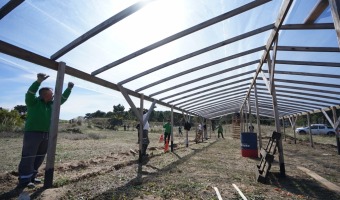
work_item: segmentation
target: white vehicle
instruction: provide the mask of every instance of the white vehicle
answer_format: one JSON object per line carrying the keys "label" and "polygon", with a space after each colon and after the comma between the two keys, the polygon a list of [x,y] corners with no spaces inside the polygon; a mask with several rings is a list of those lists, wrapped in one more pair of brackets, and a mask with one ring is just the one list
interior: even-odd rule
{"label": "white vehicle", "polygon": [[[333,135],[335,134],[335,130],[330,126],[328,126],[324,124],[311,124],[311,130],[312,134],[317,135]],[[308,126],[306,127],[296,128],[295,132],[299,134],[305,134],[309,133],[309,128]]]}

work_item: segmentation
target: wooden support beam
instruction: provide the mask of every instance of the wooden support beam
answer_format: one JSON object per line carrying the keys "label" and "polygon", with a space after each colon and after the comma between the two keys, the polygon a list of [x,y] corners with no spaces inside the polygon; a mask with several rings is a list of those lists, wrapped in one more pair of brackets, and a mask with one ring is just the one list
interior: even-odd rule
{"label": "wooden support beam", "polygon": [[[137,109],[127,92],[126,89],[119,85],[117,85],[119,89],[123,96],[130,106],[135,115],[139,120],[139,121],[143,122],[142,115],[141,117]],[[139,124],[142,126],[143,126],[144,123]]]}
{"label": "wooden support beam", "polygon": [[340,49],[340,0],[328,0],[330,5],[332,15],[335,29],[337,36],[338,44]]}
{"label": "wooden support beam", "polygon": [[65,68],[66,64],[64,62],[60,62],[58,66],[58,71],[56,81],[55,89],[54,93],[55,97],[53,101],[52,110],[51,122],[50,127],[48,145],[46,163],[44,181],[44,188],[51,188],[53,185],[54,170],[55,158],[56,147],[57,143],[58,129],[60,112],[60,108],[62,96],[63,84],[64,80]]}
{"label": "wooden support beam", "polygon": [[321,109],[321,111],[324,115],[332,127],[335,128],[334,125],[333,121],[331,119],[328,115],[325,110]]}
{"label": "wooden support beam", "polygon": [[311,12],[308,16],[304,21],[304,24],[314,24],[314,23],[317,19],[323,12],[328,6],[329,5],[328,0],[319,0],[316,5],[312,10]]}
{"label": "wooden support beam", "polygon": [[330,182],[324,178],[320,176],[314,172],[306,168],[299,166],[297,166],[297,168],[304,172],[319,182],[325,186],[329,189],[335,192],[340,193],[340,187]]}
{"label": "wooden support beam", "polygon": [[173,140],[174,136],[173,137],[174,132],[173,134],[174,125],[173,110],[173,105],[171,108],[171,152],[175,151],[174,150],[174,143],[173,145],[174,138]]}
{"label": "wooden support beam", "polygon": [[98,69],[91,73],[91,75],[96,75],[105,71],[109,69],[127,61],[138,56],[150,51],[156,48],[171,42],[178,39],[195,32],[222,21],[235,16],[242,13],[271,1],[272,0],[256,0],[242,6],[226,13],[222,14],[218,16],[201,23],[187,29],[179,32],[166,38],[161,40],[130,54],[111,63],[99,69]]}
{"label": "wooden support beam", "polygon": [[275,27],[272,31],[267,41],[266,45],[266,49],[263,54],[256,70],[256,72],[254,76],[250,86],[246,95],[244,101],[242,105],[244,105],[246,98],[249,94],[251,90],[251,89],[256,81],[256,79],[261,70],[264,63],[267,59],[267,56],[274,42],[276,36],[280,29],[282,24],[286,17],[290,7],[293,2],[293,0],[284,0],[282,3],[281,9],[275,23]]}
{"label": "wooden support beam", "polygon": [[55,60],[59,58],[76,47],[83,43],[94,36],[101,32],[120,21],[134,13],[138,11],[149,3],[154,1],[156,0],[144,0],[139,2],[138,2],[121,11],[103,22],[99,24],[82,35],[74,40],[70,43],[59,50],[51,56],[51,60]]}
{"label": "wooden support beam", "polygon": [[25,1],[23,0],[9,0],[11,1],[7,2],[4,6],[0,8],[0,21],[3,18],[18,6],[23,2]]}
{"label": "wooden support beam", "polygon": [[309,131],[310,145],[313,149],[314,148],[314,144],[311,130],[310,115],[309,111],[308,113],[307,111],[307,117],[306,115],[308,124]]}
{"label": "wooden support beam", "polygon": [[334,106],[330,109],[332,109],[334,124],[334,127],[336,139],[337,147],[338,151],[338,155],[340,155],[340,135],[338,131],[338,127],[340,119],[340,115],[338,119],[337,118],[336,108]]}
{"label": "wooden support beam", "polygon": [[259,72],[261,73],[262,78],[269,93],[270,94],[271,89],[270,88],[270,84],[264,72],[264,71]]}
{"label": "wooden support beam", "polygon": [[143,161],[142,155],[143,143],[143,137],[144,123],[143,119],[144,103],[144,96],[145,95],[141,94],[140,99],[140,109],[138,114],[138,112],[134,114],[137,114],[139,121],[140,126],[139,131],[139,163],[141,164]]}
{"label": "wooden support beam", "polygon": [[256,115],[257,123],[258,135],[259,145],[259,149],[263,148],[262,147],[262,140],[261,127],[260,122],[259,107],[257,92],[257,87],[255,82],[254,87],[255,104]]}

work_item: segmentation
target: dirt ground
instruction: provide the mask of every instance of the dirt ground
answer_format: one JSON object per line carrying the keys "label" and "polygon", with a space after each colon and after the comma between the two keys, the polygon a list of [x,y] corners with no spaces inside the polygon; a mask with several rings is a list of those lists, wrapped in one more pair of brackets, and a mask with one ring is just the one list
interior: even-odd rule
{"label": "dirt ground", "polygon": [[[0,199],[17,199],[20,193],[22,198],[26,195],[33,199],[131,199],[135,200],[146,199],[160,200],[165,199],[218,199],[214,186],[217,188],[223,199],[242,199],[233,184],[237,186],[248,199],[340,199],[340,194],[330,190],[296,167],[301,166],[313,171],[336,185],[340,186],[340,158],[334,145],[316,145],[312,149],[307,142],[299,141],[295,145],[293,140],[289,139],[283,142],[286,178],[279,177],[278,155],[276,155],[267,184],[257,183],[255,179],[255,167],[259,160],[241,157],[240,140],[231,138],[229,133],[225,139],[218,139],[215,134],[202,143],[197,144],[193,142],[194,133],[190,132],[188,149],[184,144],[184,138],[177,135],[174,138],[175,147],[173,152],[164,153],[163,143],[159,143],[160,133],[150,133],[149,158],[141,164],[138,163],[138,156],[133,153],[139,151],[136,142],[136,133],[132,131],[123,131],[113,132],[96,130],[95,132],[87,132],[78,138],[68,133],[60,133],[58,140],[55,170],[54,175],[54,187],[50,189],[45,189],[40,185],[34,189],[26,189],[22,191],[13,190],[17,183],[18,174],[16,168],[20,158],[21,137],[12,137],[0,138],[1,161],[0,174]],[[43,180],[44,172],[44,165],[39,171],[39,175]]]}

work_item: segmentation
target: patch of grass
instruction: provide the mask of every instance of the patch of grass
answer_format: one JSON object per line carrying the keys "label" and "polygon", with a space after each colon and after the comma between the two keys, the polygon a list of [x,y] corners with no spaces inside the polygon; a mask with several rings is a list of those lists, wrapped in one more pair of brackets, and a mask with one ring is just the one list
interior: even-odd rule
{"label": "patch of grass", "polygon": [[88,135],[82,134],[68,134],[63,136],[65,137],[63,138],[70,140],[84,140],[88,139]]}
{"label": "patch of grass", "polygon": [[88,137],[92,139],[98,140],[99,139],[104,139],[107,137],[105,135],[101,135],[96,133],[91,133],[87,135],[89,136]]}
{"label": "patch of grass", "polygon": [[63,177],[55,180],[53,185],[55,186],[53,187],[61,187],[70,183],[70,179],[67,178],[67,177]]}

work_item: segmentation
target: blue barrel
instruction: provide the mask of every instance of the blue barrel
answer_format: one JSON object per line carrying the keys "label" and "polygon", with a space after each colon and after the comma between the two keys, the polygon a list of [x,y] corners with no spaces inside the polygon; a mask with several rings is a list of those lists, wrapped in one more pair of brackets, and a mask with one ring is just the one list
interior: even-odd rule
{"label": "blue barrel", "polygon": [[241,135],[241,153],[243,157],[247,157],[258,158],[257,138],[257,134],[256,133],[248,132],[242,132]]}

